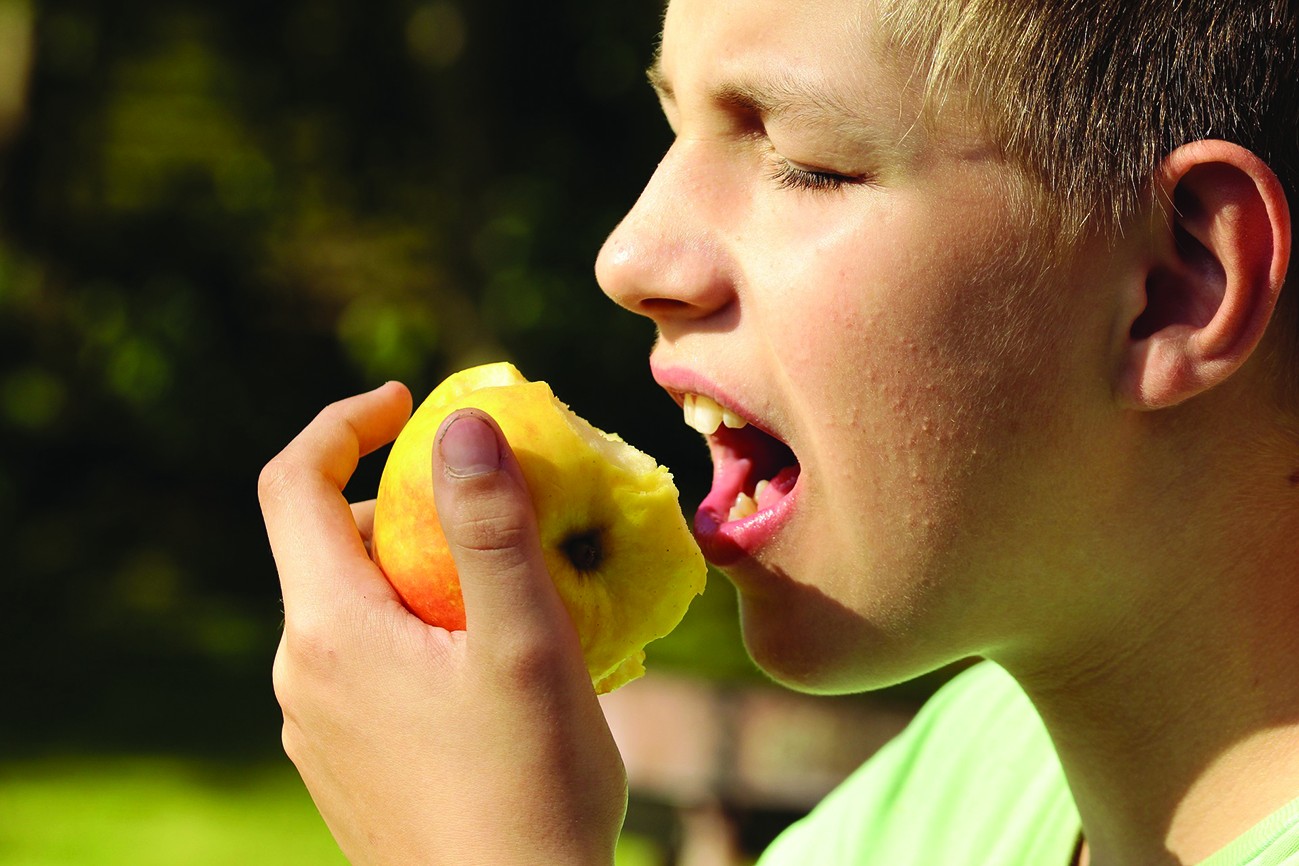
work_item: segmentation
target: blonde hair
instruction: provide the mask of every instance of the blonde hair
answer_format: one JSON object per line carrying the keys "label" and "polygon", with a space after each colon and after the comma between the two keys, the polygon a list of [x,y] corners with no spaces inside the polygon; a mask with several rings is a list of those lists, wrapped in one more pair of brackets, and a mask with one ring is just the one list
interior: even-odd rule
{"label": "blonde hair", "polygon": [[[1210,137],[1232,141],[1254,152],[1276,172],[1295,213],[1299,217],[1299,0],[878,0],[885,47],[922,82],[926,116],[932,121],[950,108],[979,125],[1023,176],[1009,203],[1041,226],[1039,250],[1045,260],[1064,261],[1076,240],[1087,235],[1117,236],[1126,222],[1147,209],[1162,215],[1170,204],[1156,197],[1153,181],[1162,160],[1180,145]],[[1293,266],[1273,319],[1277,339],[1267,354],[1278,405],[1299,434],[1299,269]]]}
{"label": "blonde hair", "polygon": [[879,0],[885,38],[896,55],[918,60],[930,115],[945,110],[952,99],[965,99],[970,113],[1011,160],[1026,172],[1065,238],[1117,227],[1151,202],[1151,180],[1162,159],[1179,145],[1203,138],[1229,139],[1253,151],[1276,171],[1294,203],[1299,162],[1299,17],[1295,0]]}

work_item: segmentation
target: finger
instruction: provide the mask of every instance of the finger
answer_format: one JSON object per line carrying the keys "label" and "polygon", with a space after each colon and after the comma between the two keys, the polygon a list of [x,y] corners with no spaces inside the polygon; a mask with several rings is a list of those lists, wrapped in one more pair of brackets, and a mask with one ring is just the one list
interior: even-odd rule
{"label": "finger", "polygon": [[376,503],[375,499],[371,499],[350,504],[354,522],[362,539],[368,542],[373,535],[373,526]]}
{"label": "finger", "polygon": [[468,636],[471,646],[502,647],[572,629],[543,561],[532,503],[519,465],[495,422],[482,411],[470,409],[451,415],[439,429],[433,463],[434,489],[437,512],[458,570],[465,606]]}
{"label": "finger", "polygon": [[372,573],[374,580],[387,585],[368,558],[352,511],[341,493],[361,457],[393,440],[411,413],[411,394],[400,383],[389,383],[372,391],[327,406],[288,446],[267,465],[259,479],[259,496],[271,546],[278,568],[286,611],[307,603],[327,605],[349,588],[343,575]]}
{"label": "finger", "polygon": [[373,560],[373,528],[376,500],[372,499],[360,502],[352,503],[351,508],[354,522],[361,537],[367,555]]}

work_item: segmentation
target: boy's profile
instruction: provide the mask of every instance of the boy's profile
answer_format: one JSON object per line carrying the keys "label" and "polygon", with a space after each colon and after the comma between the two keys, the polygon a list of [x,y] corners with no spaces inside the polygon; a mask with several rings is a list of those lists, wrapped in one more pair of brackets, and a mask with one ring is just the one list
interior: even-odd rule
{"label": "boy's profile", "polygon": [[[710,435],[715,481],[696,522],[702,547],[737,586],[747,649],[773,678],[808,692],[876,689],[971,655],[988,658],[940,692],[910,729],[769,850],[762,864],[1299,864],[1299,300],[1287,282],[1299,167],[1299,10],[1290,0],[1140,0],[1136,2],[1033,0],[670,0],[651,78],[676,137],[636,205],[608,239],[595,268],[605,293],[658,326],[651,373],[673,397],[705,396],[747,420],[755,433]],[[347,505],[340,492],[360,456],[390,441],[409,415],[410,395],[394,384],[329,407],[262,472],[262,502],[283,585],[287,621],[275,673],[287,748],[344,851],[357,863],[609,863],[622,816],[626,779],[544,568],[516,463],[491,422],[460,416],[443,427],[432,481],[460,569],[470,628],[460,634],[431,631],[404,611],[365,554],[371,505]]]}

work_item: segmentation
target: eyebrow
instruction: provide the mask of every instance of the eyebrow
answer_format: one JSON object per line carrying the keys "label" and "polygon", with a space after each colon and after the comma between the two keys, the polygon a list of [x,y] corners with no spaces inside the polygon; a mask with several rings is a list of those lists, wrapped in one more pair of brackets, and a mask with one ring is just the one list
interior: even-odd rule
{"label": "eyebrow", "polygon": [[[709,96],[714,103],[762,118],[775,117],[784,122],[813,127],[828,128],[860,139],[879,140],[880,132],[866,117],[862,106],[854,106],[835,95],[813,87],[807,83],[788,74],[745,81],[726,82],[710,89]],[[663,102],[675,102],[675,90],[663,71],[660,54],[656,51],[652,62],[645,72],[650,84]]]}

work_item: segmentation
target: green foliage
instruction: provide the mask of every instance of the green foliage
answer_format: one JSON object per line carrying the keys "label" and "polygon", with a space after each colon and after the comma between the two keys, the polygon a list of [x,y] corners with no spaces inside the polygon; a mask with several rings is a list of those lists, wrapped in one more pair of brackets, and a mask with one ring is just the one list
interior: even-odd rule
{"label": "green foliage", "polygon": [[739,683],[765,681],[743,648],[739,627],[735,591],[723,574],[710,569],[704,593],[693,601],[680,625],[668,636],[650,644],[646,651],[648,669],[662,669],[719,681]]}
{"label": "green foliage", "polygon": [[[280,625],[279,590],[254,497],[257,472],[325,403],[390,378],[404,379],[419,398],[449,371],[485,359],[510,358],[532,378],[545,378],[582,415],[649,451],[673,468],[691,511],[710,476],[705,451],[647,375],[652,327],[607,302],[590,270],[600,242],[637,195],[669,139],[643,75],[658,27],[659,4],[468,2],[461,0],[289,0],[283,3],[134,0],[0,0],[0,265],[0,522],[6,533],[0,648],[11,710],[0,715],[0,737],[12,750],[63,746],[189,749],[228,754],[277,752],[279,720],[268,677]],[[743,673],[729,588],[717,577],[677,639],[659,648],[664,664],[729,677]],[[348,493],[360,499],[374,492],[381,455],[365,462]]]}

